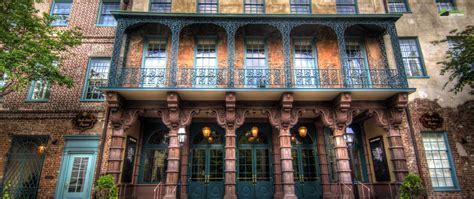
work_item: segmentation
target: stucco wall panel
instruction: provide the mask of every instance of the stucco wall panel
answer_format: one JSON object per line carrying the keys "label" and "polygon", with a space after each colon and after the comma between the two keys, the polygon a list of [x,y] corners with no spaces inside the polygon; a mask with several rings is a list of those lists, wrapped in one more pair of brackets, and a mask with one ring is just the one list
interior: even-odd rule
{"label": "stucco wall panel", "polygon": [[335,14],[336,12],[336,5],[334,0],[312,0],[312,10],[313,14]]}

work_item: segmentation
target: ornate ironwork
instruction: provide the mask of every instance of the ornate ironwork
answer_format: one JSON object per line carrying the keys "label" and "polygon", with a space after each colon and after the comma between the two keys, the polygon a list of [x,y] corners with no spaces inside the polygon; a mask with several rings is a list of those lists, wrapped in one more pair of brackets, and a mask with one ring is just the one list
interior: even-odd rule
{"label": "ornate ironwork", "polygon": [[[282,43],[284,59],[283,71],[276,70],[271,72],[284,72],[284,78],[273,79],[280,81],[279,86],[285,88],[291,88],[296,87],[293,72],[291,65],[290,36],[291,31],[296,27],[302,25],[319,25],[328,27],[336,33],[342,69],[348,69],[346,60],[345,35],[346,29],[355,25],[373,25],[383,28],[390,36],[397,68],[397,72],[387,77],[396,78],[396,85],[387,86],[386,88],[408,88],[403,62],[395,26],[395,22],[401,16],[387,14],[383,15],[359,16],[348,16],[342,17],[338,15],[331,16],[327,15],[302,16],[300,17],[282,15],[255,17],[240,15],[221,16],[196,14],[192,15],[178,14],[135,13],[123,11],[113,12],[118,24],[116,30],[115,43],[112,58],[112,64],[110,72],[111,81],[109,81],[109,87],[112,88],[122,87],[128,81],[136,81],[136,78],[127,80],[130,74],[139,74],[128,69],[122,69],[124,61],[126,56],[121,57],[123,37],[127,31],[134,31],[131,29],[137,25],[151,23],[160,24],[170,29],[172,44],[170,55],[170,74],[166,76],[168,82],[165,87],[170,88],[174,88],[178,87],[178,81],[184,81],[189,84],[186,79],[181,78],[178,67],[178,56],[179,38],[181,30],[186,26],[192,24],[214,24],[224,29],[227,33],[228,55],[227,60],[228,64],[227,73],[221,71],[216,73],[217,76],[222,75],[222,82],[227,82],[226,86],[222,85],[221,88],[235,88],[241,79],[233,79],[243,75],[235,74],[234,60],[235,50],[235,34],[238,29],[243,26],[253,24],[266,24],[274,27],[279,31],[282,36]],[[333,84],[333,81],[336,76],[331,70],[326,71],[320,71],[321,79],[318,81],[323,81],[327,80],[327,84],[320,83],[321,87],[330,88],[332,87],[327,85],[336,85],[345,88],[351,88],[353,85],[344,85],[340,86],[340,82]],[[350,78],[347,70],[342,70],[342,76],[338,74],[337,81],[344,79]],[[275,82],[268,82],[275,85]],[[344,84],[349,81],[343,81]],[[389,83],[380,85],[388,85]]]}
{"label": "ornate ironwork", "polygon": [[11,145],[10,150],[7,156],[7,163],[5,171],[5,175],[2,188],[2,196],[7,196],[10,198],[36,198],[37,190],[38,190],[42,167],[46,155],[45,151],[48,140],[48,136],[14,136]]}
{"label": "ornate ironwork", "polygon": [[288,87],[286,79],[286,69],[282,68],[274,69],[235,69],[231,75],[227,68],[178,68],[175,81],[167,81],[167,78],[172,78],[172,73],[167,68],[141,68],[133,67],[131,68],[124,68],[120,70],[114,81],[118,83],[116,88],[163,88],[167,89],[180,88],[198,88],[215,89],[230,88],[229,85],[233,85],[233,88],[336,88],[404,88],[404,77],[400,75],[396,69],[346,69],[346,76],[338,69],[298,69],[294,70],[294,77],[289,77],[296,83]]}

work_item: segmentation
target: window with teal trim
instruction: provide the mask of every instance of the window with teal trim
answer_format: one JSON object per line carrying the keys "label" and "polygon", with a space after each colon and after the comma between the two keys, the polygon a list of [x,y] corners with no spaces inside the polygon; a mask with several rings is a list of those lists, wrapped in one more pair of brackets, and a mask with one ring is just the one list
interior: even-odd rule
{"label": "window with teal trim", "polygon": [[436,4],[438,9],[438,12],[454,10],[456,10],[456,8],[455,1],[453,0],[436,0]]}
{"label": "window with teal trim", "polygon": [[244,0],[244,9],[245,13],[257,14],[261,14],[265,12],[265,4],[264,0]]}
{"label": "window with teal trim", "polygon": [[408,12],[408,0],[388,0],[387,5],[388,3],[388,8],[390,13],[401,13]]}
{"label": "window with teal trim", "polygon": [[338,14],[357,14],[357,0],[336,0],[336,10]]}
{"label": "window with teal trim", "polygon": [[324,130],[325,147],[327,163],[328,163],[329,178],[331,182],[337,182],[338,180],[337,171],[337,167],[335,151],[335,146],[333,137],[333,133],[330,129],[326,128]]}
{"label": "window with teal trim", "polygon": [[419,77],[426,76],[422,59],[420,49],[418,42],[416,38],[400,38],[399,40],[401,51],[406,73],[408,77]]}
{"label": "window with teal trim", "polygon": [[197,38],[196,46],[195,63],[193,74],[194,80],[194,86],[202,86],[217,85],[217,75],[218,71],[217,62],[217,38],[208,38],[204,37],[202,38]]}
{"label": "window with teal trim", "polygon": [[142,72],[141,79],[142,77],[142,87],[164,87],[166,79],[166,75],[167,53],[166,49],[167,45],[167,38],[148,38],[146,43],[144,52],[143,56],[143,65],[141,70]]}
{"label": "window with teal trim", "polygon": [[292,14],[310,14],[311,12],[311,0],[290,0],[290,10]]}
{"label": "window with teal trim", "polygon": [[104,95],[102,91],[98,90],[101,87],[107,86],[108,80],[108,76],[110,65],[110,58],[90,58],[89,64],[86,75],[86,80],[84,88],[83,100],[93,100],[91,101],[99,100],[104,100]]}
{"label": "window with teal trim", "polygon": [[143,146],[142,151],[142,160],[139,177],[139,183],[156,183],[163,182],[166,178],[167,163],[168,151],[168,146],[169,142],[168,131],[164,129],[161,129],[151,133],[149,136],[145,137]]}
{"label": "window with teal trim", "polygon": [[316,52],[314,52],[314,48],[313,44],[312,39],[294,39],[294,61],[295,85],[298,87],[312,87],[317,86],[319,77],[318,70],[316,70],[317,66],[317,61]]}
{"label": "window with teal trim", "polygon": [[200,13],[218,13],[218,0],[196,0],[198,1],[197,6],[199,14]]}
{"label": "window with teal trim", "polygon": [[28,100],[31,101],[46,101],[49,99],[51,86],[49,82],[44,80],[36,80],[32,82],[29,93]]}
{"label": "window with teal trim", "polygon": [[345,83],[353,87],[365,87],[370,84],[370,77],[368,68],[367,57],[363,40],[359,38],[346,38],[346,54],[347,58],[346,62],[348,68],[345,68],[346,76]]}
{"label": "window with teal trim", "polygon": [[154,12],[160,12],[164,13],[171,12],[171,0],[151,0],[150,3],[150,10]]}
{"label": "window with teal trim", "polygon": [[120,10],[120,1],[118,0],[102,0],[101,3],[99,15],[98,25],[111,26],[115,26],[117,23],[115,19],[111,13],[111,11],[118,10]]}
{"label": "window with teal trim", "polygon": [[245,85],[252,87],[265,87],[268,82],[269,72],[270,72],[267,66],[266,59],[267,61],[267,55],[266,50],[265,39],[261,38],[245,38],[245,78],[246,80]]}
{"label": "window with teal trim", "polygon": [[450,151],[446,133],[442,132],[422,132],[422,139],[423,143],[430,176],[433,190],[438,191],[442,191],[457,190],[459,187],[456,176],[456,172],[452,160],[452,156]]}
{"label": "window with teal trim", "polygon": [[55,17],[55,21],[54,19],[51,23],[52,26],[65,26],[68,24],[68,20],[70,15],[72,3],[72,0],[54,0],[52,9],[51,10],[51,16]]}

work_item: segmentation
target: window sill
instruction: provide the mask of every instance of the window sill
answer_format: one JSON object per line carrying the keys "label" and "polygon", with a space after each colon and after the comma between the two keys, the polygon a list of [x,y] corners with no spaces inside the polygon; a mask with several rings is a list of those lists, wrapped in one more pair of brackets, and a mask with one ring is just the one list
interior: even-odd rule
{"label": "window sill", "polygon": [[112,25],[100,24],[96,24],[97,27],[116,27],[116,25]]}
{"label": "window sill", "polygon": [[428,79],[431,77],[429,76],[407,76],[407,79]]}
{"label": "window sill", "polygon": [[25,101],[28,103],[46,103],[49,101],[47,100],[33,100],[29,99]]}
{"label": "window sill", "polygon": [[48,26],[57,27],[67,27],[68,25],[69,24],[57,25],[51,25],[51,24]]}
{"label": "window sill", "polygon": [[95,102],[96,103],[99,103],[97,102],[101,103],[106,101],[103,99],[96,100],[88,99],[81,99],[80,102],[85,102],[88,103],[86,102],[93,103]]}
{"label": "window sill", "polygon": [[462,190],[458,188],[433,188],[433,191],[436,192],[459,192]]}

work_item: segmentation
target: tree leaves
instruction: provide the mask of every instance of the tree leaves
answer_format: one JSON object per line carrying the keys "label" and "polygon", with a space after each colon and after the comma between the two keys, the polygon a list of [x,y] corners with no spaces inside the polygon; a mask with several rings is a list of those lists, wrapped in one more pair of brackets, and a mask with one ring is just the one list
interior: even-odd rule
{"label": "tree leaves", "polygon": [[470,93],[474,94],[474,74],[474,25],[466,26],[465,30],[459,32],[457,29],[450,31],[450,33],[455,35],[448,39],[431,42],[435,45],[442,43],[448,42],[450,44],[450,48],[447,51],[443,61],[436,63],[442,66],[440,74],[443,75],[448,74],[448,82],[446,82],[443,88],[445,88],[450,82],[454,82],[454,87],[449,90],[456,94],[463,91],[465,86],[469,85],[471,89]]}
{"label": "tree leaves", "polygon": [[0,74],[6,74],[7,78],[5,85],[0,88],[0,97],[15,91],[23,91],[34,80],[44,80],[54,84],[72,87],[74,81],[68,76],[63,73],[57,65],[61,57],[70,55],[69,49],[76,46],[80,45],[82,38],[79,28],[74,27],[64,30],[48,25],[56,18],[44,13],[40,14],[38,10],[34,8],[34,0],[5,0],[0,2]]}

